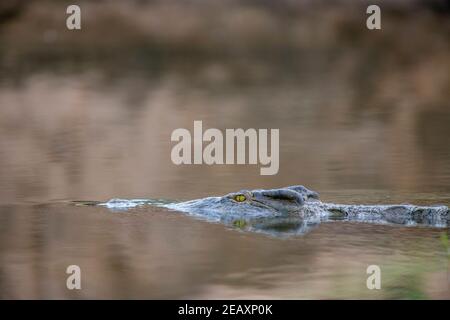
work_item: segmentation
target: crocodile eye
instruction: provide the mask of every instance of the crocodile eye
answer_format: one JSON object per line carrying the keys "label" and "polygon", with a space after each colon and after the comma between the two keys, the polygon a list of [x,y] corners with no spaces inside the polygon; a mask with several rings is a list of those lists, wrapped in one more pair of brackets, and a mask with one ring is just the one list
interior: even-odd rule
{"label": "crocodile eye", "polygon": [[236,195],[234,198],[234,200],[238,202],[242,202],[246,200],[246,197],[243,195]]}

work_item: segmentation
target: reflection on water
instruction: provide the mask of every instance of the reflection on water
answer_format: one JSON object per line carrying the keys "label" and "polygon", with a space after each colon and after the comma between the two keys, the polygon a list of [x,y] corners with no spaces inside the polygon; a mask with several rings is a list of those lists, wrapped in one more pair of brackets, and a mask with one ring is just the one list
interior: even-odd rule
{"label": "reflection on water", "polygon": [[[344,222],[322,223],[305,235],[283,240],[243,231],[237,226],[227,226],[201,221],[162,209],[143,207],[124,212],[110,212],[106,208],[69,206],[65,201],[134,198],[192,199],[244,189],[269,188],[301,184],[318,191],[324,201],[343,203],[413,203],[419,205],[450,204],[450,114],[448,17],[425,11],[383,12],[383,32],[368,36],[355,11],[313,10],[254,7],[207,6],[201,11],[151,1],[144,7],[91,4],[84,17],[88,27],[80,34],[61,32],[60,4],[25,11],[19,20],[1,24],[0,35],[0,298],[449,298],[447,230]],[[280,128],[280,170],[276,176],[259,176],[259,166],[239,165],[210,166],[204,165],[174,166],[170,159],[172,131],[178,128],[193,129],[193,120],[202,120],[205,128]],[[65,289],[67,265],[78,264],[82,270],[82,291],[73,292]],[[383,290],[371,291],[366,288],[366,267],[371,264],[381,265]]]}
{"label": "reflection on water", "polygon": [[[185,199],[225,193],[244,188],[270,188],[301,183],[320,192],[347,189],[369,189],[424,192],[450,192],[450,151],[446,140],[449,135],[450,109],[445,105],[434,109],[428,104],[392,109],[386,120],[374,118],[369,115],[355,117],[361,112],[350,108],[353,104],[344,81],[329,85],[335,87],[343,101],[336,100],[336,94],[319,92],[319,87],[326,92],[327,83],[315,84],[300,82],[232,88],[200,88],[190,85],[189,80],[170,74],[156,83],[142,79],[123,79],[114,84],[107,84],[88,74],[64,75],[41,74],[31,76],[20,86],[4,85],[0,87],[1,118],[0,163],[0,201],[5,202],[28,200],[69,199],[152,198],[156,197]],[[259,166],[236,165],[214,166],[174,166],[170,159],[171,144],[170,135],[176,128],[186,128],[193,131],[193,120],[203,120],[204,128],[280,128],[280,170],[276,176],[259,176]]]}
{"label": "reflection on water", "polygon": [[[413,228],[340,222],[322,224],[304,236],[287,239],[279,239],[241,231],[237,228],[227,228],[222,225],[201,221],[176,213],[150,207],[135,208],[130,211],[113,213],[102,207],[78,207],[63,203],[56,204],[1,206],[1,259],[0,284],[2,298],[260,298],[449,298],[446,249],[441,241],[442,229]],[[70,291],[66,289],[66,267],[72,264],[80,265],[82,272],[82,291]],[[373,264],[380,265],[382,272],[382,291],[366,289],[366,267]]]}

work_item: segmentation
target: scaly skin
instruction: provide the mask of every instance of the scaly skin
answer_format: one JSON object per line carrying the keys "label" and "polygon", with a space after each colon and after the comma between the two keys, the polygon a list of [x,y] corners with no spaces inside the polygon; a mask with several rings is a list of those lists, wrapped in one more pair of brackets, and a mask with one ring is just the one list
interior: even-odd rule
{"label": "scaly skin", "polygon": [[219,197],[211,197],[166,205],[169,208],[212,219],[223,221],[233,221],[237,219],[243,219],[247,220],[266,218],[304,219],[309,221],[340,220],[348,220],[383,223],[390,223],[408,225],[425,225],[443,227],[448,226],[450,217],[448,207],[442,206],[388,205],[349,205],[326,203],[320,202],[318,193],[301,186],[291,186],[285,188],[266,190],[244,190]]}
{"label": "scaly skin", "polygon": [[220,222],[242,229],[266,233],[271,235],[280,236],[306,233],[311,227],[324,221],[341,220],[365,222],[381,224],[422,225],[437,227],[448,227],[450,223],[450,217],[449,208],[445,206],[386,205],[346,205],[320,202],[318,193],[299,185],[284,188],[267,190],[244,190],[219,197],[210,197],[183,202],[169,202],[165,200],[137,199],[133,200],[113,199],[106,203],[100,204],[114,210],[126,210],[133,207],[147,205],[157,206],[188,213],[209,221]]}

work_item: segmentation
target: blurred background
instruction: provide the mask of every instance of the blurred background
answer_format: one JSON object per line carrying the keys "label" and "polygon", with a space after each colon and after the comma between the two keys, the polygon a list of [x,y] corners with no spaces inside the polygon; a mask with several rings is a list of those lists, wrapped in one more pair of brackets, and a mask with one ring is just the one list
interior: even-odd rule
{"label": "blurred background", "polygon": [[[280,243],[272,239],[244,235],[238,238],[219,227],[156,213],[152,218],[144,214],[132,219],[95,211],[85,215],[71,207],[52,207],[48,204],[61,200],[107,200],[115,197],[186,199],[227,193],[244,188],[271,188],[303,183],[329,201],[377,203],[381,202],[450,203],[450,5],[446,0],[335,1],[307,0],[100,0],[96,1],[4,0],[0,1],[0,239],[0,297],[12,297],[266,297],[263,288],[272,288],[275,297],[356,297],[358,293],[342,286],[355,272],[372,262],[374,254],[379,261],[396,252],[395,259],[389,263],[398,275],[386,297],[448,297],[444,259],[439,261],[440,273],[417,277],[425,264],[440,253],[440,231],[376,229],[342,231],[326,225],[304,240],[303,246],[296,242]],[[280,128],[280,170],[276,176],[261,176],[257,165],[174,165],[170,158],[172,131],[180,127],[193,131],[193,120],[203,120],[203,128]],[[76,295],[65,290],[63,269],[75,256],[96,273],[95,288]],[[81,30],[73,31],[66,29],[66,7],[72,3],[81,6]],[[380,5],[382,30],[366,29],[367,5]],[[347,276],[328,268],[333,262],[351,260],[341,269]],[[211,288],[202,282],[205,273],[217,282]],[[406,272],[411,255],[420,262]],[[364,272],[356,282],[365,284]],[[234,259],[227,258],[226,251],[237,255]],[[241,291],[245,280],[250,291]]]}
{"label": "blurred background", "polygon": [[[450,58],[450,21],[447,1],[378,1],[382,9],[382,31],[370,31],[366,27],[368,1],[271,1],[267,0],[185,1],[78,1],[82,12],[82,31],[68,31],[65,25],[67,1],[8,1],[0,4],[0,202],[73,198],[101,199],[111,197],[191,197],[243,188],[272,187],[301,183],[316,189],[373,189],[411,191],[450,191]],[[280,128],[280,171],[276,176],[259,176],[259,166],[174,166],[170,159],[170,133],[177,128],[193,129],[193,120],[203,120],[203,128]]]}

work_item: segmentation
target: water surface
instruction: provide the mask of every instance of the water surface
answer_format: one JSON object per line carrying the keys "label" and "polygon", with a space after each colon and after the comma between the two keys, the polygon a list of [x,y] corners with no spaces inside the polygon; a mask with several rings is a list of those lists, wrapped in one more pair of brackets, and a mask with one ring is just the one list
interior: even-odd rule
{"label": "water surface", "polygon": [[[322,223],[305,235],[281,239],[199,220],[182,214],[154,207],[141,207],[122,212],[114,212],[102,207],[75,206],[64,203],[1,205],[1,298],[263,298],[449,298],[447,249],[442,239],[446,231],[438,228],[411,227],[345,222]],[[65,267],[73,264],[80,265],[82,272],[82,291],[68,291],[65,286]],[[382,290],[371,291],[366,288],[366,267],[373,264],[380,265],[382,272]]]}
{"label": "water surface", "polygon": [[[384,32],[369,35],[361,23],[360,11],[283,9],[206,7],[205,12],[151,2],[147,6],[132,7],[87,7],[83,33],[62,32],[64,8],[48,6],[43,10],[27,10],[19,20],[1,24],[0,40],[0,298],[394,298],[399,299],[450,298],[448,229],[371,224],[340,221],[321,223],[303,235],[285,238],[260,234],[202,220],[162,208],[146,206],[119,212],[102,207],[72,205],[75,200],[107,201],[112,198],[186,200],[235,192],[241,189],[274,188],[302,184],[320,193],[322,201],[353,204],[385,204],[450,205],[450,93],[448,17],[425,11],[383,12]],[[205,128],[280,128],[280,169],[277,175],[261,177],[259,165],[175,166],[170,158],[172,131],[181,127],[193,131],[194,120],[201,120]],[[82,272],[82,291],[66,290],[67,265],[80,265]],[[366,289],[366,267],[379,264],[382,271],[382,290]]]}

